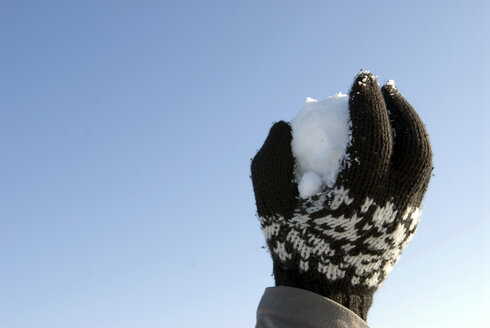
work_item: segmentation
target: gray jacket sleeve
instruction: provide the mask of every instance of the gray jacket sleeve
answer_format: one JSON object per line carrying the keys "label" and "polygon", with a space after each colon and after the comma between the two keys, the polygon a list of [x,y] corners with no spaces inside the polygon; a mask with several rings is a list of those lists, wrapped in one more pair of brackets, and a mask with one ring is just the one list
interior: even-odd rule
{"label": "gray jacket sleeve", "polygon": [[353,312],[345,307],[318,294],[306,290],[290,287],[280,286],[266,289],[258,307],[256,328],[369,328],[365,321],[363,320]]}

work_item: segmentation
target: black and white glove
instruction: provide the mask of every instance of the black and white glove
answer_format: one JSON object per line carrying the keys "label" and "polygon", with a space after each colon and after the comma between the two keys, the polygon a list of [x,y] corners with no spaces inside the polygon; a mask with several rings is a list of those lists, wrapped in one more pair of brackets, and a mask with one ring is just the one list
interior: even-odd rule
{"label": "black and white glove", "polygon": [[375,76],[367,72],[361,72],[355,80],[350,92],[349,107],[352,137],[333,188],[324,188],[322,193],[306,198],[300,198],[294,176],[295,162],[291,148],[292,135],[290,124],[281,121],[274,124],[264,144],[252,161],[252,178],[258,215],[273,261],[273,272],[277,286],[290,286],[309,290],[329,298],[349,308],[365,320],[372,301],[373,294],[386,278],[415,231],[419,220],[421,203],[431,177],[432,165],[432,154],[427,132],[418,115],[393,84],[387,84],[380,89]]}

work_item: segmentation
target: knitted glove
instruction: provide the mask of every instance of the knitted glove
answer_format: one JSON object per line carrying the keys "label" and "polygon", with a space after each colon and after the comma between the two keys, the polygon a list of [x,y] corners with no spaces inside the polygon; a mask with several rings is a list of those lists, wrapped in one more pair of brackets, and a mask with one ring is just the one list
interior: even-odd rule
{"label": "knitted glove", "polygon": [[290,286],[309,290],[329,298],[349,308],[365,320],[374,293],[386,278],[415,231],[419,220],[421,202],[428,185],[432,169],[432,153],[427,133],[422,122],[412,107],[402,96],[393,84],[387,84],[380,90],[375,77],[367,72],[361,72],[357,77],[350,91],[349,106],[352,139],[346,150],[336,182],[331,189],[325,187],[322,193],[304,199],[299,197],[297,185],[294,179],[295,160],[291,150],[291,128],[288,123],[281,121],[273,125],[263,146],[252,161],[252,178],[259,220],[273,260],[273,272],[277,286]]}

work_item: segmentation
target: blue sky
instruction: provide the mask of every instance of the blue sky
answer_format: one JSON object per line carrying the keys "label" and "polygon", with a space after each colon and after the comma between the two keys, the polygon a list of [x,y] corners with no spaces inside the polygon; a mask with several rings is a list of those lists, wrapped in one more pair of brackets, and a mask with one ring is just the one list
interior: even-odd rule
{"label": "blue sky", "polygon": [[333,3],[325,1],[1,1],[0,6],[0,327],[253,327],[257,305],[264,288],[273,284],[271,262],[256,218],[249,164],[274,121],[293,118],[307,96],[321,99],[341,91],[346,93],[359,69],[370,69],[382,82],[392,78],[426,123],[432,142],[435,169],[418,232],[383,287],[377,293],[367,321],[373,327],[489,327],[490,257],[489,153],[490,45],[488,41],[490,5],[488,1],[340,1]]}

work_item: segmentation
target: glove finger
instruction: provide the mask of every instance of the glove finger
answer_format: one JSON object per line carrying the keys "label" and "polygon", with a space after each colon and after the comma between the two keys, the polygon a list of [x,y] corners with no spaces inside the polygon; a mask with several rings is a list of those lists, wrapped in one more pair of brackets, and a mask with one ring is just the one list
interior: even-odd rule
{"label": "glove finger", "polygon": [[349,106],[351,125],[352,139],[346,150],[346,157],[342,164],[342,168],[337,179],[336,185],[349,189],[349,194],[353,196],[360,201],[366,196],[376,198],[374,191],[377,185],[383,181],[387,172],[392,149],[392,144],[389,119],[381,92],[375,76],[368,72],[361,72],[357,77],[350,91]]}
{"label": "glove finger", "polygon": [[397,89],[393,83],[388,83],[382,87],[382,93],[385,101],[393,130],[393,138],[394,142],[390,173],[390,184],[393,190],[393,194],[401,198],[400,201],[411,201],[420,204],[423,196],[427,188],[432,169],[432,152],[427,132],[423,123],[413,108],[405,99]]}
{"label": "glove finger", "polygon": [[297,185],[294,181],[294,167],[295,163],[291,148],[291,143],[292,137],[290,125],[284,121],[280,121],[273,125],[265,142],[252,161],[251,170],[255,196],[259,216],[264,216],[268,217],[276,215],[280,215],[286,218],[291,217],[297,202],[298,191]]}

